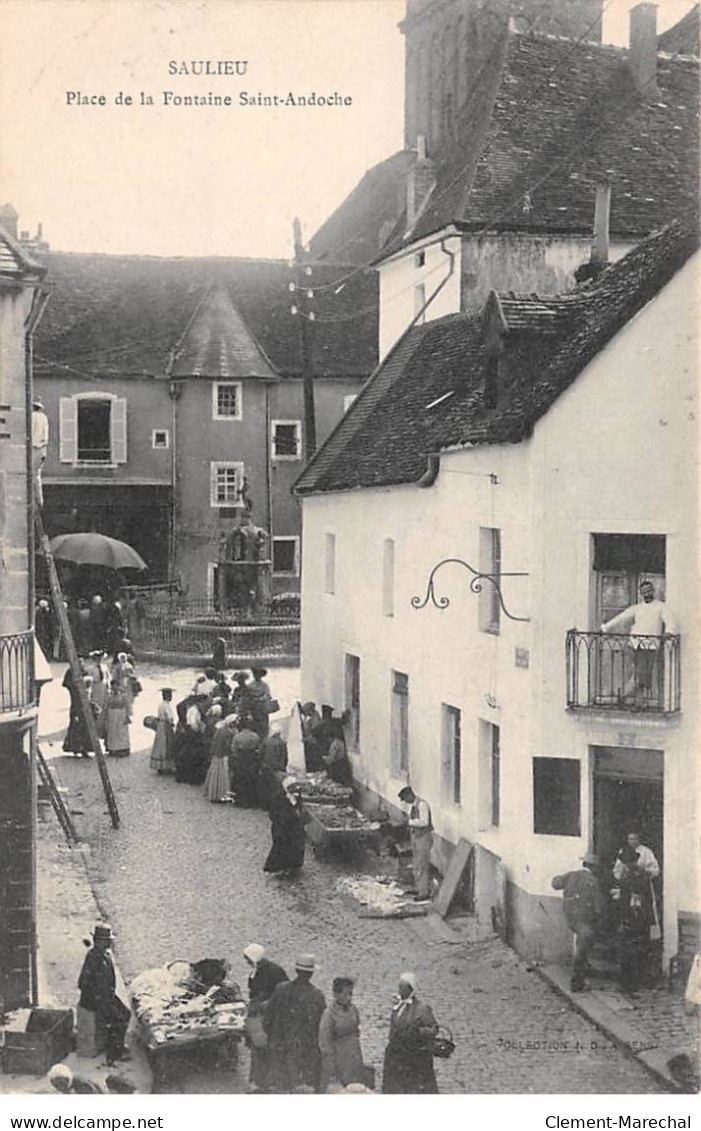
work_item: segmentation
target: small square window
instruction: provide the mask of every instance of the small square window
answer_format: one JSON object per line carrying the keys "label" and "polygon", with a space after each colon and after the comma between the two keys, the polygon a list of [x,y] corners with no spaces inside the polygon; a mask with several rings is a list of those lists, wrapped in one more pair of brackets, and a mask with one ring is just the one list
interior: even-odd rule
{"label": "small square window", "polygon": [[424,267],[425,263],[426,254],[424,250],[422,250],[415,253],[414,260],[414,267],[419,268]]}
{"label": "small square window", "polygon": [[152,433],[152,447],[155,449],[159,449],[163,450],[169,448],[169,434],[168,430],[160,429],[154,429]]}
{"label": "small square window", "polygon": [[272,454],[274,459],[298,460],[301,455],[301,425],[299,421],[272,421]]}
{"label": "small square window", "polygon": [[295,537],[280,537],[273,539],[273,573],[278,574],[297,576],[299,572],[299,539]]}
{"label": "small square window", "polygon": [[213,419],[242,420],[242,408],[241,385],[237,382],[214,382],[213,387]]}

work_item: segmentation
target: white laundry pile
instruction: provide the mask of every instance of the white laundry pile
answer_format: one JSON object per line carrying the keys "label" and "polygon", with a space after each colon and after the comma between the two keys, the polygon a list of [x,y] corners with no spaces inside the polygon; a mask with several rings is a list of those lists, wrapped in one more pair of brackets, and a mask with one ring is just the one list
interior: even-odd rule
{"label": "white laundry pile", "polygon": [[407,903],[408,897],[401,887],[394,881],[388,878],[357,875],[341,877],[336,881],[336,890],[351,896],[365,906],[380,912],[390,912]]}

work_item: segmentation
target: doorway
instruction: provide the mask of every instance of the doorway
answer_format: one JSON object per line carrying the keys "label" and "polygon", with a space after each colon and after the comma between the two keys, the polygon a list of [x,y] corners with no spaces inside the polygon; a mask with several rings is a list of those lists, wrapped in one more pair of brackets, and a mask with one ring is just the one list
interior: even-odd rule
{"label": "doorway", "polygon": [[664,844],[663,840],[664,818],[664,756],[662,751],[619,747],[592,747],[593,763],[593,810],[592,847],[606,869],[611,868],[617,852],[625,844],[627,832],[637,831],[643,844],[651,849],[660,865],[659,895],[662,889]]}

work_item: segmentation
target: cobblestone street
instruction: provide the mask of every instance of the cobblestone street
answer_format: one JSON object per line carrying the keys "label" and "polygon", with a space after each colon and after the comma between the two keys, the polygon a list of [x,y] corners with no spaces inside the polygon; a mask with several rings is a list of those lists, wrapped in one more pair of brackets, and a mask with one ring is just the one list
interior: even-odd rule
{"label": "cobblestone street", "polygon": [[[131,758],[107,761],[123,823],[117,832],[110,828],[95,762],[61,756],[58,736],[68,699],[56,678],[42,705],[42,732],[54,741],[43,743],[57,770],[77,826],[90,845],[91,877],[99,904],[117,932],[116,954],[126,980],[145,969],[175,959],[230,958],[235,976],[245,984],[246,968],[240,951],[247,942],[258,941],[291,972],[297,951],[314,951],[321,966],[315,980],[328,996],[332,977],[347,973],[357,978],[355,997],[362,1017],[364,1057],[380,1071],[392,997],[398,972],[410,968],[418,974],[421,995],[431,1004],[440,1023],[451,1028],[458,1048],[451,1060],[436,1062],[441,1092],[634,1093],[659,1091],[645,1071],[611,1044],[540,980],[514,953],[497,940],[471,944],[437,941],[419,922],[360,920],[357,905],[334,890],[341,868],[315,858],[309,850],[303,874],[293,881],[265,875],[261,869],[269,844],[269,821],[265,813],[207,804],[200,789],[155,776],[148,767],[148,732],[134,724]],[[158,686],[167,681],[179,689],[192,681],[192,674],[141,668],[139,674],[145,689],[134,707],[137,721],[156,710]],[[247,1060],[245,1053],[237,1074],[189,1074],[178,1082],[182,1092],[244,1091]],[[284,707],[297,695],[297,672],[270,672],[271,688]]]}

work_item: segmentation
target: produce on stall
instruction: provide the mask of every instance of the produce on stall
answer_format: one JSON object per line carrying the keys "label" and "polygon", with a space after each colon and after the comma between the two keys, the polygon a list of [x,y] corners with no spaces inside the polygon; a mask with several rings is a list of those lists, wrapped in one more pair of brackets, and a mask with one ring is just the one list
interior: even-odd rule
{"label": "produce on stall", "polygon": [[299,785],[300,796],[304,805],[308,802],[319,805],[348,805],[352,798],[353,788],[341,785],[331,779],[325,772],[308,773],[294,772],[289,776],[294,776]]}
{"label": "produce on stall", "polygon": [[368,844],[376,846],[380,835],[380,823],[369,819],[350,804],[332,805],[304,802],[304,807],[309,819],[306,825],[307,835],[317,849],[327,849],[338,847],[346,849]]}

